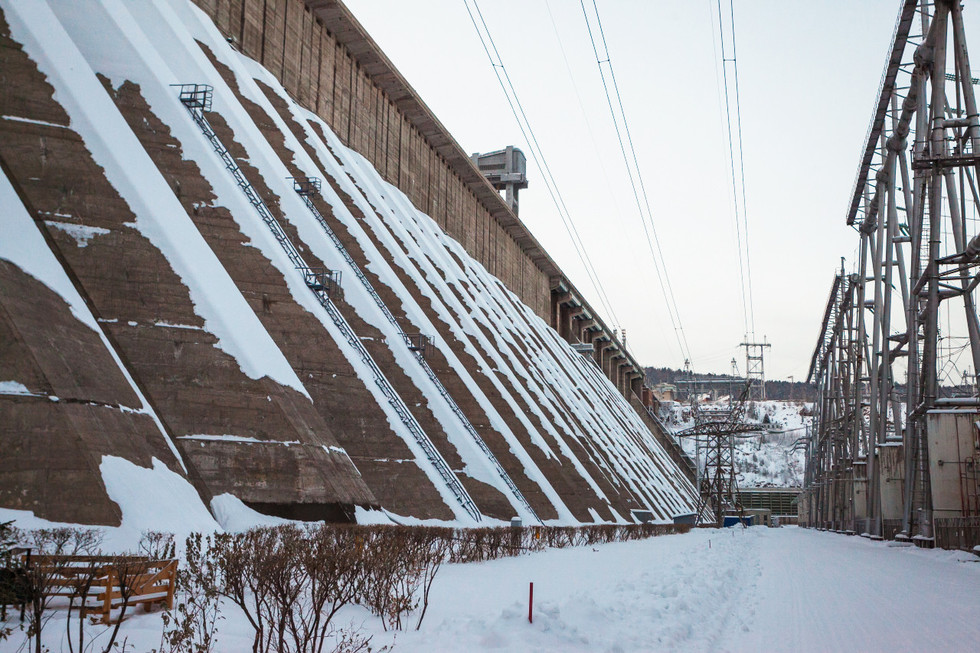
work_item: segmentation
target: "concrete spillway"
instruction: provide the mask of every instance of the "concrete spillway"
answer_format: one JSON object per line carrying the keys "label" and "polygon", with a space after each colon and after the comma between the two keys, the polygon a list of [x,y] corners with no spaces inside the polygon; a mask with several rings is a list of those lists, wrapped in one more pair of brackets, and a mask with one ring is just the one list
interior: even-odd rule
{"label": "concrete spillway", "polygon": [[[354,520],[357,506],[418,518],[477,524],[518,516],[554,523],[628,520],[632,509],[650,509],[658,521],[693,511],[695,490],[664,445],[669,442],[647,418],[623,365],[578,354],[548,320],[571,294],[566,286],[554,307],[545,263],[531,268],[533,243],[506,229],[479,200],[438,153],[424,165],[408,139],[397,170],[456,195],[458,201],[429,203],[393,182],[390,165],[380,165],[379,133],[392,131],[367,120],[348,97],[349,130],[336,132],[345,108],[291,95],[281,81],[290,62],[257,62],[228,44],[227,26],[189,2],[48,1],[26,5],[1,0],[0,53],[6,86],[0,98],[1,224],[5,234],[0,253],[0,508],[29,511],[52,521],[116,524],[122,516],[107,492],[107,456],[183,476],[204,503],[227,492],[262,512],[304,519]],[[172,83],[209,84],[198,122]],[[300,59],[308,76],[315,58],[304,46],[324,19],[304,12]],[[339,284],[329,289],[309,275],[314,270],[340,271]],[[318,193],[299,195],[293,180],[320,180]],[[351,44],[337,41],[329,56],[350,58]],[[354,91],[353,98],[385,96],[378,86]],[[245,18],[260,3],[244,2]]]}

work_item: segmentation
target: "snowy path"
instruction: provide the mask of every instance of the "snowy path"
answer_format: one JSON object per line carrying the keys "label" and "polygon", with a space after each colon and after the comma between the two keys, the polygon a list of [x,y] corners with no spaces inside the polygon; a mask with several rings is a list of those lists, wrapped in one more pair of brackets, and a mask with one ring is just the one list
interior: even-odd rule
{"label": "snowy path", "polygon": [[[488,563],[446,566],[439,572],[421,631],[384,632],[380,622],[361,607],[347,607],[338,614],[334,625],[361,627],[362,634],[373,635],[372,648],[394,643],[395,653],[521,652],[758,651],[976,651],[980,640],[980,559],[967,553],[896,548],[858,538],[793,528],[705,530],[636,542],[551,551]],[[160,612],[127,618],[121,632],[139,652],[160,646]],[[252,636],[240,613],[226,606],[216,650],[229,653],[247,650]],[[67,650],[61,615],[45,631],[51,651]],[[535,584],[534,624],[527,622],[528,582]],[[0,653],[23,650],[16,641],[0,642]]]}
{"label": "snowy path", "polygon": [[[421,632],[400,633],[395,639],[395,651],[755,651],[840,651],[974,650],[980,640],[980,560],[968,554],[900,549],[860,539],[793,528],[701,531],[640,542],[549,552],[534,556],[475,565],[445,567],[433,588],[432,603]],[[535,623],[527,623],[527,597],[529,581],[535,582]],[[377,631],[374,644],[389,643],[392,635]]]}
{"label": "snowy path", "polygon": [[955,651],[977,650],[980,645],[980,559],[963,553],[899,548],[854,537],[791,528],[774,530],[752,529],[752,558],[761,564],[761,571],[748,606],[750,631],[732,639],[731,650],[775,650],[798,651],[856,650],[905,651],[910,650]]}

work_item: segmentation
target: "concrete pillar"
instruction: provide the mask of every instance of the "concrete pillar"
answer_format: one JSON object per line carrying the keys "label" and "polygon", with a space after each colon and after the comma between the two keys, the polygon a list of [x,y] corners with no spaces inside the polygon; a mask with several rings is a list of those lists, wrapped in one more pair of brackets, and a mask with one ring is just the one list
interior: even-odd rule
{"label": "concrete pillar", "polygon": [[561,305],[569,300],[571,296],[570,293],[553,290],[551,294],[551,325],[554,330],[560,333],[560,319]]}
{"label": "concrete pillar", "polygon": [[630,391],[638,396],[642,395],[643,383],[643,374],[640,372],[634,370],[630,383]]}
{"label": "concrete pillar", "polygon": [[582,333],[582,342],[590,344],[593,344],[596,335],[595,331],[590,328],[595,322],[591,320],[585,320]]}
{"label": "concrete pillar", "polygon": [[620,381],[618,387],[620,392],[623,396],[628,398],[628,394],[631,380],[632,366],[624,356],[619,362],[618,368]]}
{"label": "concrete pillar", "polygon": [[603,347],[604,353],[603,367],[602,368],[604,375],[614,383],[616,382],[613,366],[613,362],[617,355],[618,350],[618,346],[611,341],[607,341]]}
{"label": "concrete pillar", "polygon": [[574,307],[569,310],[570,326],[570,338],[569,342],[582,342],[581,338],[582,328],[582,321],[581,317],[585,312],[584,307],[580,306],[578,307]]}
{"label": "concrete pillar", "polygon": [[593,346],[592,357],[601,370],[602,368],[602,354],[601,347],[603,342],[601,339],[601,331],[588,331],[589,337],[589,341]]}
{"label": "concrete pillar", "polygon": [[619,391],[621,394],[623,391],[623,377],[622,360],[624,357],[622,353],[617,347],[616,351],[611,358],[610,379]]}
{"label": "concrete pillar", "polygon": [[866,460],[862,459],[854,462],[853,470],[854,478],[853,484],[854,528],[859,534],[867,529],[867,525],[865,521],[867,518],[867,500],[866,496],[868,483],[867,480],[867,465]]}
{"label": "concrete pillar", "polygon": [[558,333],[566,342],[570,342],[570,325],[569,308],[567,304],[561,304],[559,307],[559,318]]}

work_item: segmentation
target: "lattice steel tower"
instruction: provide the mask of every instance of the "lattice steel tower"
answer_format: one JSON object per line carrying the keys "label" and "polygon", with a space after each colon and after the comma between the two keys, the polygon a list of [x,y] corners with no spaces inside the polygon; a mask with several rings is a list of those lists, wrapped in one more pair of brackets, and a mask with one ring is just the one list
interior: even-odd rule
{"label": "lattice steel tower", "polygon": [[696,512],[698,523],[713,523],[721,528],[726,514],[744,515],[740,501],[735,466],[734,442],[740,434],[758,430],[759,426],[746,424],[742,420],[750,387],[747,383],[739,398],[724,409],[702,409],[696,401],[692,404],[696,426],[680,432],[676,436],[696,438],[697,451],[699,498]]}
{"label": "lattice steel tower", "polygon": [[746,356],[746,376],[749,386],[749,400],[766,400],[764,361],[764,351],[772,346],[763,338],[762,342],[753,342],[747,338],[740,346],[745,348]]}

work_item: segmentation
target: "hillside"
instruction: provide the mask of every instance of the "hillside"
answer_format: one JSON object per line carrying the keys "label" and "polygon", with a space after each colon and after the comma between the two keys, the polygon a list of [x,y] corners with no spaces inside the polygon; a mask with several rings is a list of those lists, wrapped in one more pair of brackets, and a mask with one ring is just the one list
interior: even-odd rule
{"label": "hillside", "polygon": [[[766,399],[788,401],[815,401],[817,397],[817,385],[796,381],[766,380]],[[690,374],[682,370],[663,367],[645,367],[646,381],[652,386],[661,383],[677,384],[690,378]],[[721,380],[731,378],[731,376],[711,373],[698,373],[698,377]]]}
{"label": "hillside", "polygon": [[[736,477],[740,488],[777,487],[802,487],[805,461],[805,450],[795,444],[804,437],[812,420],[812,405],[801,402],[791,402],[768,400],[763,402],[749,402],[746,408],[745,421],[751,424],[759,424],[759,431],[743,434],[735,442]],[[674,402],[665,422],[674,433],[694,426],[689,405]],[[692,439],[678,438],[686,453],[692,457],[696,455],[696,444]],[[727,406],[728,399],[724,397],[714,403]]]}

